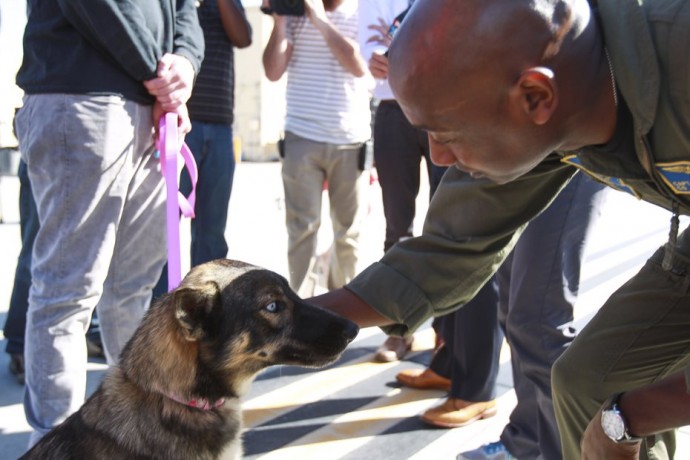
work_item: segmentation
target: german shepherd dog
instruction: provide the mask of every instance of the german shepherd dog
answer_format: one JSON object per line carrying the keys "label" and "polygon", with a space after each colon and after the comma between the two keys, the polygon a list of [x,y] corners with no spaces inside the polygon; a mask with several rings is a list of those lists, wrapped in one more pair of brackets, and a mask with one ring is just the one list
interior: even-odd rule
{"label": "german shepherd dog", "polygon": [[111,367],[100,386],[78,411],[49,433],[21,458],[28,459],[181,459],[236,459],[242,456],[241,440],[242,422],[240,397],[248,391],[251,382],[258,372],[271,365],[285,364],[318,367],[334,362],[359,332],[355,324],[330,312],[304,302],[290,289],[286,280],[276,273],[238,261],[216,260],[193,268],[177,289],[161,297],[146,314],[139,327],[122,352],[119,365]]}

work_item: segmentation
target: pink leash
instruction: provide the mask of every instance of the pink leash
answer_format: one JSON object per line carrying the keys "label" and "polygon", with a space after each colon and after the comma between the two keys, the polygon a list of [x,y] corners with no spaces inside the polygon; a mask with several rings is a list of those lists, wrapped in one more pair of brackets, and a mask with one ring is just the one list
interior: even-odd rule
{"label": "pink leash", "polygon": [[[177,113],[166,113],[159,121],[159,135],[157,146],[160,153],[161,171],[165,179],[167,194],[167,235],[168,257],[168,290],[171,291],[180,285],[181,279],[180,233],[180,211],[184,217],[195,218],[194,210],[196,186],[198,179],[198,173],[197,166],[192,153],[185,143],[180,146],[177,136]],[[192,189],[188,199],[179,190],[179,177],[177,165],[178,154],[182,156],[191,180]]]}

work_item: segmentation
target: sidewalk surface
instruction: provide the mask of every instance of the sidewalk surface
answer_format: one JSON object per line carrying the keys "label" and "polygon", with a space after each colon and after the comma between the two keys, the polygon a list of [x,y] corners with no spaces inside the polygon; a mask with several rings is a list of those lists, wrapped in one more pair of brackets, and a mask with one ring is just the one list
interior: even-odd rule
{"label": "sidewalk surface", "polygon": [[[497,439],[515,403],[508,352],[503,355],[499,385],[499,412],[497,416],[462,428],[447,430],[427,428],[417,417],[426,408],[438,403],[444,396],[440,391],[416,391],[402,388],[395,383],[395,373],[406,368],[423,368],[430,360],[433,335],[428,324],[418,332],[413,352],[401,363],[380,364],[371,362],[373,353],[386,337],[376,328],[363,329],[336,366],[319,371],[285,367],[274,367],[259,376],[244,404],[247,432],[244,437],[246,459],[328,459],[387,459],[452,460],[458,453]],[[635,273],[653,250],[665,241],[670,216],[667,212],[611,190],[595,238],[588,247],[577,311],[579,325],[583,325],[614,289]],[[237,166],[230,208],[227,234],[230,248],[229,257],[260,265],[285,275],[287,271],[283,197],[279,163],[245,163]],[[16,260],[20,247],[17,204],[18,184],[16,177],[0,177],[0,205],[4,212],[4,223],[0,224],[0,328],[4,323],[9,301]],[[7,370],[8,356],[0,352],[0,458],[13,459],[22,454],[28,440],[29,428],[25,421],[21,404],[22,390]],[[379,187],[375,184],[371,188],[370,212],[363,242],[364,266],[381,257],[384,225]],[[89,368],[89,392],[95,388],[107,367],[102,362],[92,361]],[[690,431],[682,429],[677,458],[690,458]],[[322,251],[329,246],[330,223],[325,209],[319,247]],[[418,200],[418,215],[425,213],[428,190],[425,183]],[[188,232],[183,225],[183,239],[188,242]],[[4,352],[5,342],[2,338],[0,346]]]}

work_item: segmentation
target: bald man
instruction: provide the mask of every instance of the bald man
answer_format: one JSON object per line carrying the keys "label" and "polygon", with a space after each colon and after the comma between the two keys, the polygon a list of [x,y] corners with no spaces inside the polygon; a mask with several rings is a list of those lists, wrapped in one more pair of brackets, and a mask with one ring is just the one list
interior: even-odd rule
{"label": "bald man", "polygon": [[[408,334],[429,317],[446,313],[455,305],[467,302],[499,266],[527,224],[548,205],[579,168],[614,187],[672,211],[670,239],[628,283],[612,296],[556,363],[551,376],[564,459],[615,459],[673,458],[675,446],[671,428],[690,424],[690,396],[688,392],[690,353],[690,231],[678,232],[678,214],[690,215],[690,87],[689,82],[690,0],[599,1],[595,10],[584,0],[530,2],[525,0],[418,0],[397,34],[389,52],[389,83],[411,124],[428,130],[433,162],[451,167],[433,198],[422,235],[399,244],[342,289],[315,301],[358,321],[362,326],[379,325],[391,333]],[[464,180],[460,171],[471,174]]]}

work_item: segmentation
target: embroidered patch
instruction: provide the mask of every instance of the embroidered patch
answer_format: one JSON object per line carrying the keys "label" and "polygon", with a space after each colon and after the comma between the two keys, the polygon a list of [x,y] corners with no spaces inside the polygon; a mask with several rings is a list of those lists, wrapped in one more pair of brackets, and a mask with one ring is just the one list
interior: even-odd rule
{"label": "embroidered patch", "polygon": [[[639,199],[641,198],[637,192],[622,179],[593,172],[587,169],[581,162],[580,158],[576,155],[570,155],[561,159],[561,161],[576,167],[585,173],[613,188],[630,194]],[[690,193],[689,189],[688,193]]]}
{"label": "embroidered patch", "polygon": [[663,180],[674,193],[681,195],[690,194],[690,161],[679,161],[681,162],[665,163],[657,163],[655,165]]}

